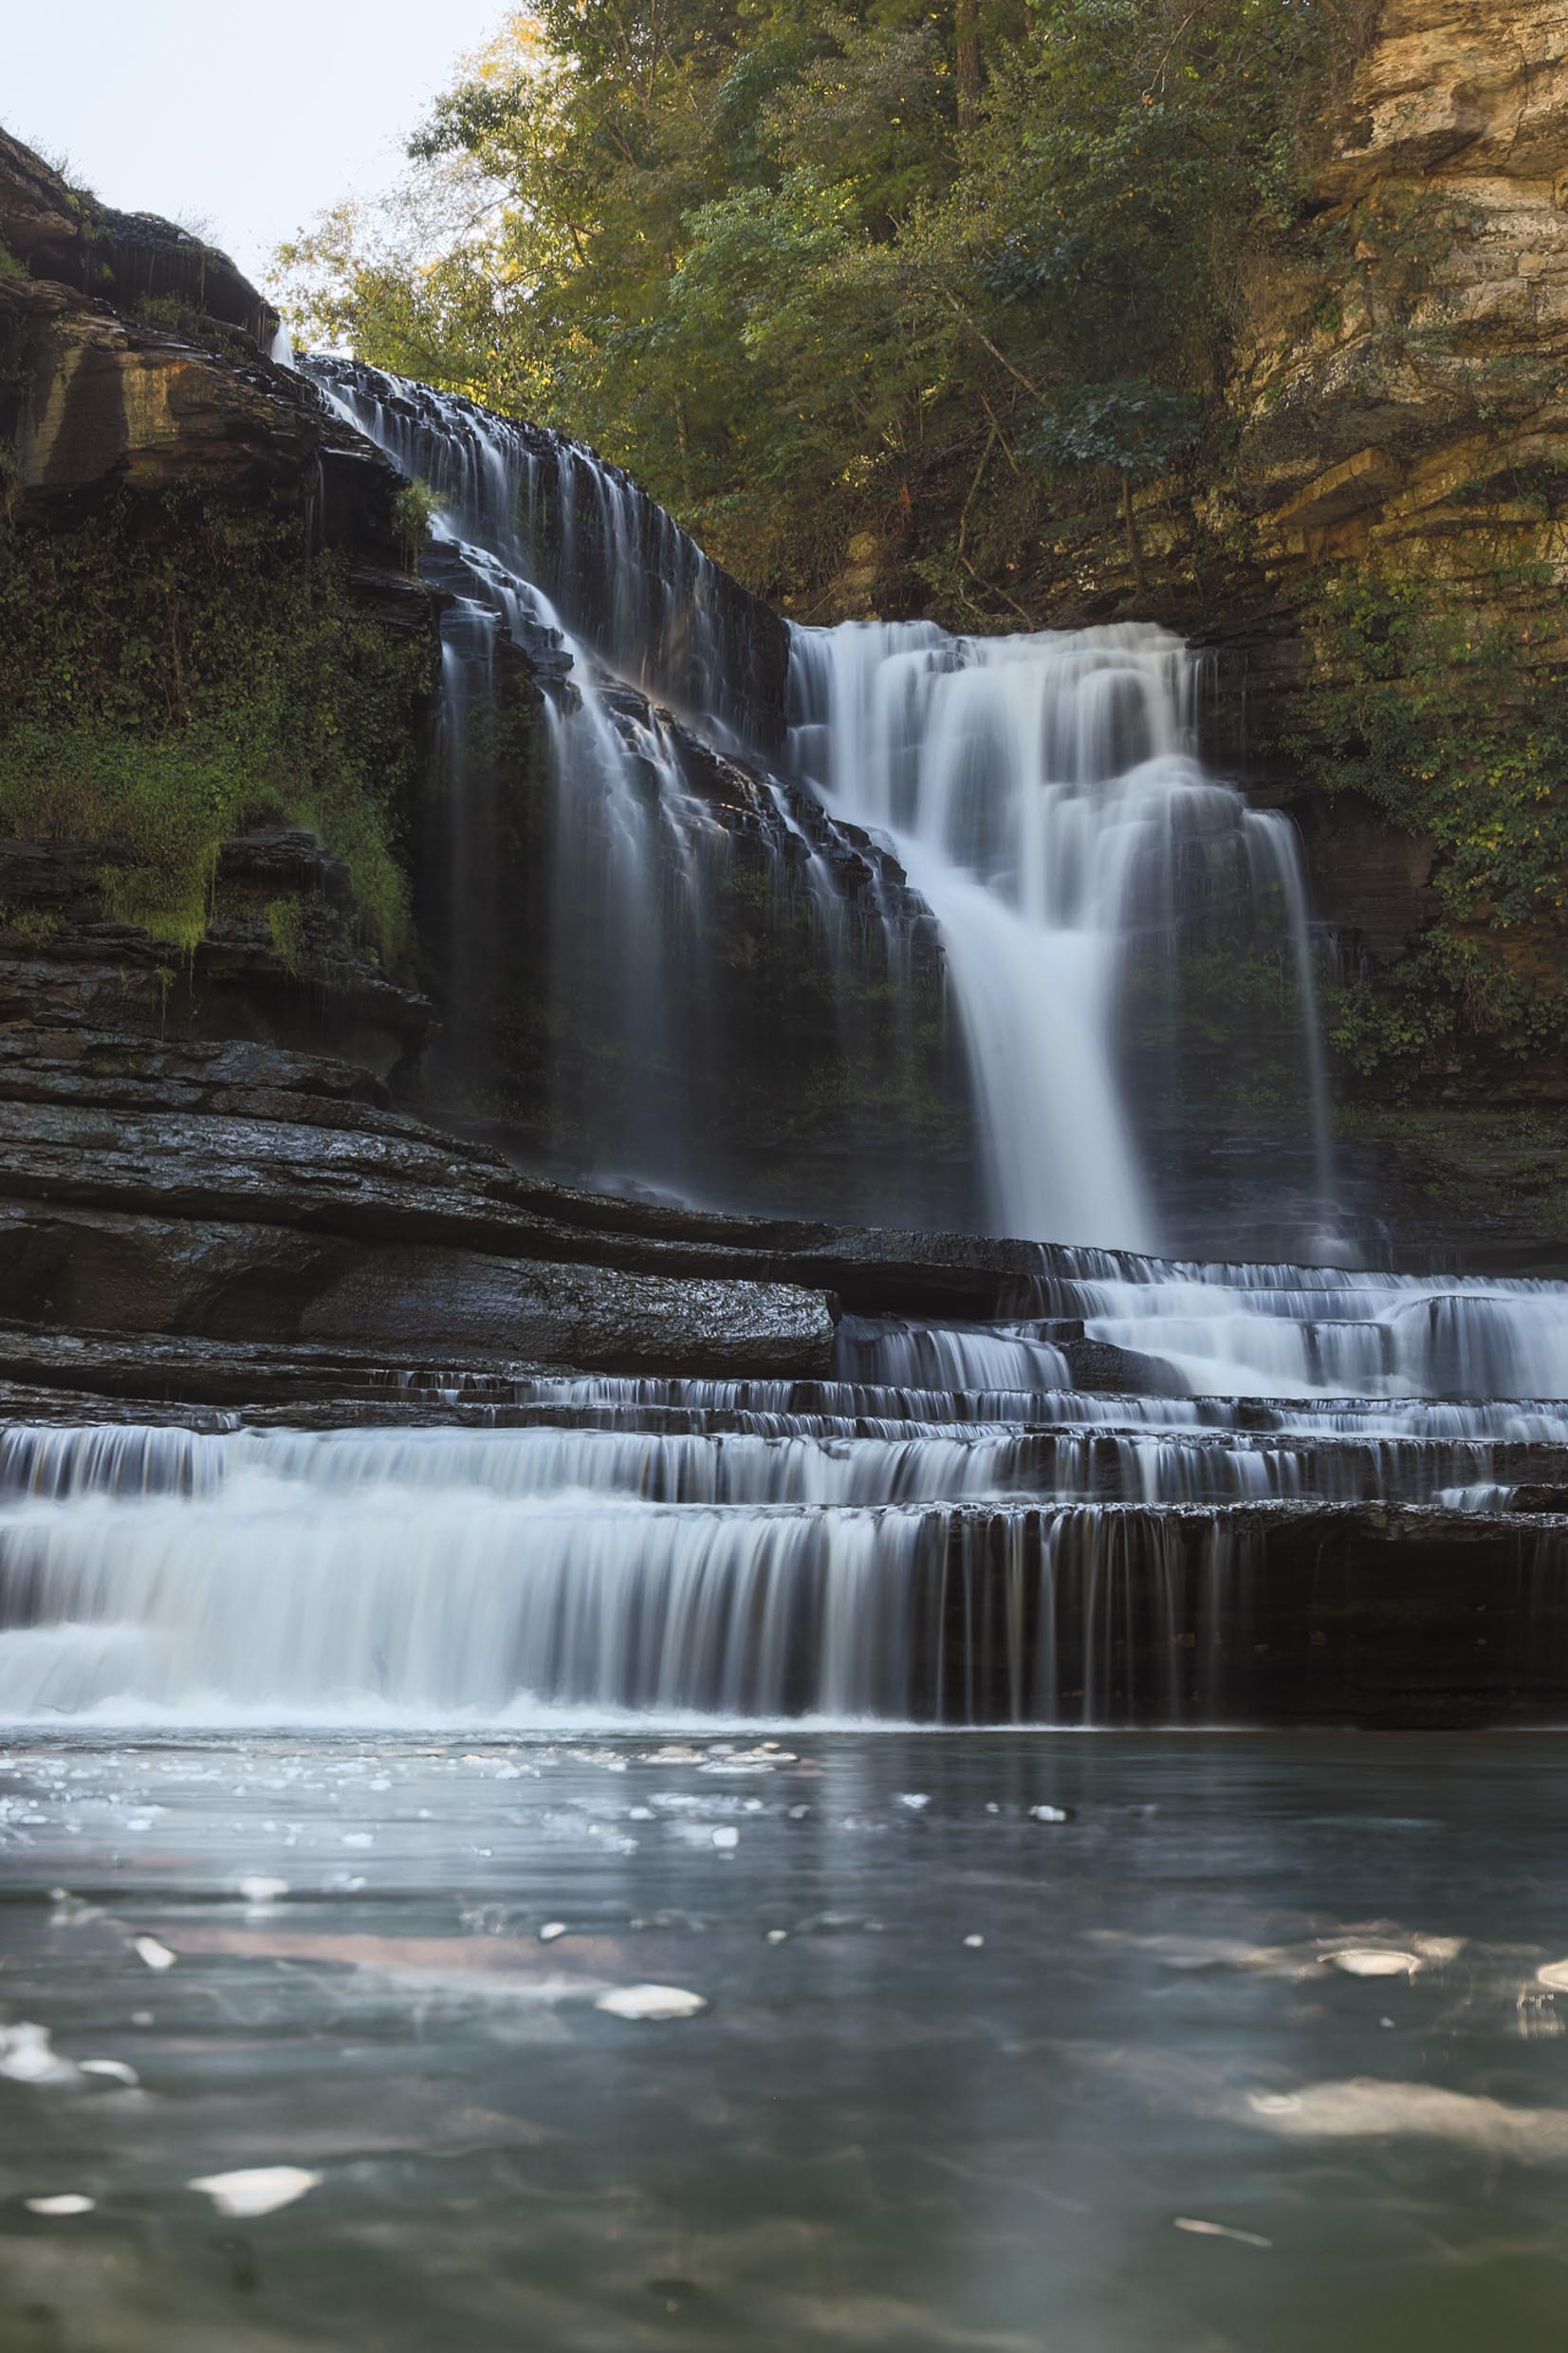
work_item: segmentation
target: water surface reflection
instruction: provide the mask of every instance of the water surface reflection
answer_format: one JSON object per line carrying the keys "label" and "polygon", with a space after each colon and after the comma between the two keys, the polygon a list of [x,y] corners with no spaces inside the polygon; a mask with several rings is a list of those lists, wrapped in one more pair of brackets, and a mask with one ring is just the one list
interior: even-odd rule
{"label": "water surface reflection", "polygon": [[[1558,2344],[1568,2270],[1560,2217],[1568,2139],[1568,1751],[1551,1737],[1411,1739],[816,1733],[607,1739],[31,1738],[12,1746],[0,1775],[0,2224],[10,2345],[261,2353],[293,2346],[636,2348],[1069,2348],[1074,2353]],[[192,2180],[286,2166],[317,2180],[268,2214],[234,2216]],[[620,2016],[602,1997],[649,1984],[702,1997],[687,2017]],[[33,2213],[27,2199],[92,2198],[86,2213]]]}

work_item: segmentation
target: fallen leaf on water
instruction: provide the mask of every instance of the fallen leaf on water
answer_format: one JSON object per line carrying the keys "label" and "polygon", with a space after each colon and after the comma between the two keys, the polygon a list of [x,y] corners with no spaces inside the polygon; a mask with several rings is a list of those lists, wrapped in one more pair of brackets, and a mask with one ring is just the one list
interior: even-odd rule
{"label": "fallen leaf on water", "polygon": [[1176,2229],[1194,2234],[1224,2238],[1258,2248],[1270,2249],[1274,2242],[1263,2235],[1208,2220],[1188,2217],[1175,2217],[1173,2225]]}
{"label": "fallen leaf on water", "polygon": [[322,2181],[321,2174],[289,2165],[244,2170],[191,2179],[187,2186],[211,2197],[220,2213],[227,2217],[248,2219],[265,2215],[298,2200]]}
{"label": "fallen leaf on water", "polygon": [[112,2059],[95,2059],[80,2062],[80,2071],[83,2074],[100,2076],[112,2079],[131,2087],[136,2087],[140,2082],[135,2069],[126,2063]]}
{"label": "fallen leaf on water", "polygon": [[687,1990],[654,1984],[643,1984],[612,1989],[597,1998],[595,2007],[615,2016],[635,2020],[667,2020],[692,2016],[709,2007],[705,1998]]}
{"label": "fallen leaf on water", "polygon": [[1402,1975],[1412,1976],[1422,1965],[1420,1956],[1413,1953],[1394,1949],[1374,1948],[1348,1948],[1323,1955],[1325,1960],[1345,1973],[1360,1978],[1382,1978]]}

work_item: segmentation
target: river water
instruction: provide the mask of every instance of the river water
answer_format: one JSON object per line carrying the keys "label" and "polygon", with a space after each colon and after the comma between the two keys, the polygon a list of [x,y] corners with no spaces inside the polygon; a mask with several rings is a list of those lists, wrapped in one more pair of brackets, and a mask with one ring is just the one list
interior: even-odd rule
{"label": "river water", "polygon": [[[630,1736],[19,1738],[0,1764],[0,2212],[9,2347],[172,2353],[540,2345],[563,2353],[673,2347],[1107,2353],[1558,2345],[1568,2278],[1561,2199],[1568,2155],[1568,1999],[1540,1974],[1568,1961],[1568,1760],[1554,1739],[803,1732],[661,1733]],[[234,2215],[192,2181],[287,2167],[291,2202]],[[687,2016],[622,2016],[626,1989],[654,1985],[701,1999]],[[91,2211],[41,2214],[27,2199],[92,2198]]]}

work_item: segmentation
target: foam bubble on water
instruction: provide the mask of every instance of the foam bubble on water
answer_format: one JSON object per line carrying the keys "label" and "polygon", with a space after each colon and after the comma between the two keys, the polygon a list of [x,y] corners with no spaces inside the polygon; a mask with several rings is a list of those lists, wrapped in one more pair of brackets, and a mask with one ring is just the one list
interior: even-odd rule
{"label": "foam bubble on water", "polygon": [[144,1935],[134,1937],[132,1948],[146,1967],[156,1973],[164,1973],[175,1966],[176,1957],[175,1953],[156,1937]]}
{"label": "foam bubble on water", "polygon": [[94,2211],[96,2202],[93,2198],[78,2194],[62,2194],[53,2196],[27,2198],[23,2202],[28,2211],[49,2219],[79,2216]]}
{"label": "foam bubble on water", "polygon": [[288,1892],[289,1882],[282,1878],[257,1874],[241,1876],[236,1882],[237,1893],[251,1906],[260,1906],[269,1904]]}

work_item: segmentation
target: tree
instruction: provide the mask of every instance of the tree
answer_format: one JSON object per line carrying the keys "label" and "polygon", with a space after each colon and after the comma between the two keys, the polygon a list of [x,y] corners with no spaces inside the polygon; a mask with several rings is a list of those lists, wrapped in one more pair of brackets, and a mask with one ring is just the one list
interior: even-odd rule
{"label": "tree", "polygon": [[292,317],[371,358],[566,428],[625,464],[752,584],[806,605],[831,581],[847,536],[868,527],[932,564],[944,537],[955,549],[954,594],[970,620],[1017,615],[1005,566],[1051,501],[1092,505],[1116,486],[1139,572],[1132,489],[1178,463],[1199,436],[1223,368],[1237,251],[1291,213],[1299,130],[1347,0],[876,0],[854,9],[819,0],[541,0],[463,69],[412,144],[408,185],[378,213],[342,207],[280,256],[279,292]]}

